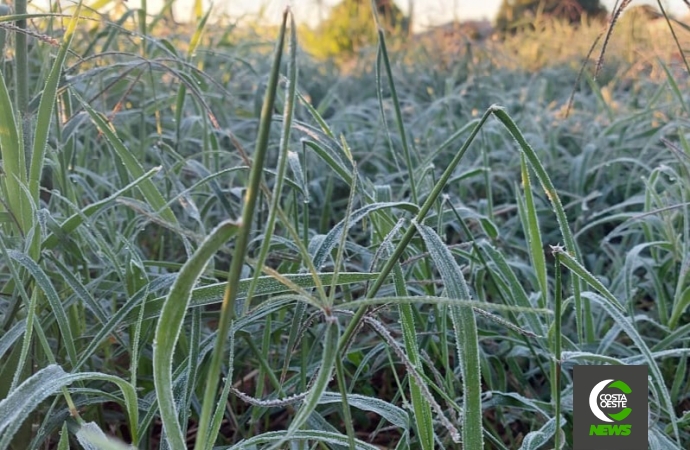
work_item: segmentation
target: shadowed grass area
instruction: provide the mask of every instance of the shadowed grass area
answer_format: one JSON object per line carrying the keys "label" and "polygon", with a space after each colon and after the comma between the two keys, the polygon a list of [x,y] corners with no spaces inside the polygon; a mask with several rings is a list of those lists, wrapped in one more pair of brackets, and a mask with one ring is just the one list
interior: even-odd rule
{"label": "shadowed grass area", "polygon": [[[0,381],[0,448],[321,448],[523,449],[572,448],[574,364],[646,364],[650,375],[650,449],[685,448],[690,436],[688,357],[690,286],[690,147],[687,130],[688,79],[668,28],[648,28],[629,39],[624,21],[614,27],[601,70],[596,74],[597,51],[581,73],[581,65],[601,30],[567,28],[556,22],[537,23],[536,31],[454,49],[420,40],[402,48],[388,48],[386,36],[347,68],[314,59],[303,50],[290,11],[270,37],[253,35],[247,29],[209,23],[210,14],[196,11],[197,26],[166,32],[170,18],[124,9],[105,17],[71,8],[66,15],[39,15],[29,36],[26,115],[17,106],[17,59],[8,51],[0,82]],[[674,22],[681,49],[689,32]],[[10,41],[19,31],[6,26]],[[18,18],[4,15],[0,26]]]}

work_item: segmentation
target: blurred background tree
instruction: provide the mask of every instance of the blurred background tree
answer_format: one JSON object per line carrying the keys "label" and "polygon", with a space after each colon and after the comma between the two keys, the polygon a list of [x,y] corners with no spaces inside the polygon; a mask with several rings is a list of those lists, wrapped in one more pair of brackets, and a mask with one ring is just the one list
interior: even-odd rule
{"label": "blurred background tree", "polygon": [[572,23],[579,23],[584,15],[590,19],[604,19],[607,15],[607,10],[599,0],[503,0],[496,18],[496,27],[500,32],[515,31],[526,26],[531,26],[535,18],[547,17],[567,20]]}
{"label": "blurred background tree", "polygon": [[[373,24],[370,0],[343,0],[333,7],[326,18],[320,22],[315,30],[303,30],[303,41],[305,46],[315,57],[349,57],[354,55],[362,48],[377,43],[377,32]],[[376,0],[376,5],[381,25],[385,29],[387,38],[395,38],[406,37],[411,29],[411,21],[409,17],[404,15],[402,11],[393,0]],[[409,7],[412,8],[412,0]]]}

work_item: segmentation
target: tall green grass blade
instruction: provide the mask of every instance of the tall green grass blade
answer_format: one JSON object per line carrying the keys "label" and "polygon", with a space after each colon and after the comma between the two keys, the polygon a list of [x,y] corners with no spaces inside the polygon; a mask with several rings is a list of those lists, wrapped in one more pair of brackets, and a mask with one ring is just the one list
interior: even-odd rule
{"label": "tall green grass blade", "polygon": [[548,282],[545,257],[543,249],[543,244],[532,189],[529,170],[526,164],[524,154],[521,154],[521,168],[525,207],[524,211],[526,220],[522,222],[525,228],[524,232],[527,237],[530,251],[529,255],[535,270],[541,293],[540,306],[545,307],[548,303]]}
{"label": "tall green grass blade", "polygon": [[[229,359],[227,364],[230,369],[223,386],[220,397],[222,399],[228,398],[232,384],[232,369],[234,361],[234,336],[231,332],[229,350]],[[209,435],[216,435],[218,434],[225,416],[226,406],[224,401],[219,401],[216,407],[213,415],[211,419],[210,431]],[[210,441],[207,450],[212,450],[213,447]]]}
{"label": "tall green grass blade", "polygon": [[[4,65],[5,61],[5,53],[6,49],[5,48],[6,44],[7,30],[0,28],[0,72],[3,76],[5,73]],[[8,5],[2,4],[4,5],[0,5],[0,17],[7,16],[11,14],[11,10]]]}
{"label": "tall green grass blade", "polygon": [[4,356],[5,352],[11,348],[16,340],[25,333],[26,329],[26,320],[16,322],[0,339],[0,359]]}
{"label": "tall green grass blade", "polygon": [[[415,176],[415,172],[408,142],[407,133],[403,119],[399,100],[392,72],[390,61],[386,44],[384,30],[380,27],[378,18],[376,2],[372,0],[371,4],[378,30],[379,47],[381,54],[381,59],[384,63],[392,100],[396,117],[396,123],[398,127],[403,153],[407,167],[408,175],[408,181],[410,185],[410,190],[413,202],[418,204],[418,195]],[[381,113],[383,116],[383,109]]]}
{"label": "tall green grass blade", "polygon": [[80,0],[77,4],[73,15],[63,36],[63,40],[44,86],[40,99],[35,128],[35,134],[33,138],[33,149],[31,155],[29,174],[29,188],[34,202],[38,203],[41,178],[52,119],[60,78],[63,72],[63,67],[65,59],[72,42],[79,19],[83,0]]}
{"label": "tall green grass blade", "polygon": [[673,330],[677,328],[682,316],[687,310],[690,305],[690,285],[682,291],[678,297],[677,301],[674,303],[672,313],[668,323],[669,328]]}
{"label": "tall green grass blade", "polygon": [[[481,397],[482,387],[479,352],[479,342],[475,317],[473,310],[452,305],[450,308],[455,334],[459,365],[461,370],[463,392],[462,431],[462,441],[465,448],[482,449],[484,445],[482,419],[483,415]],[[459,302],[472,299],[461,270],[459,266],[448,249],[438,235],[429,227],[414,221],[414,225],[425,242],[427,249],[439,272],[443,281],[447,295]]]}
{"label": "tall green grass blade", "polygon": [[320,143],[308,140],[303,140],[303,145],[310,148],[326,162],[338,175],[345,183],[349,185],[352,184],[351,173],[351,169],[346,166],[339,157],[332,152],[328,152],[328,147],[320,145]]}
{"label": "tall green grass blade", "polygon": [[[283,126],[280,143],[275,183],[271,198],[271,203],[262,246],[256,263],[256,267],[263,267],[270,248],[276,220],[281,203],[283,186],[290,154],[289,148],[298,77],[297,58],[297,33],[294,17],[290,15],[290,33],[288,65],[287,90],[285,97],[285,103],[282,126]],[[257,270],[250,286],[247,297],[252,298],[261,272]],[[245,302],[245,312],[251,303]],[[299,164],[297,164],[297,169],[300,176]],[[307,191],[303,189],[306,197]],[[294,172],[295,167],[291,164]],[[304,187],[304,182],[300,183]]]}
{"label": "tall green grass blade", "polygon": [[[415,427],[418,434],[421,447],[424,450],[429,450],[434,448],[434,437],[433,420],[431,406],[424,396],[422,391],[414,378],[409,379],[410,387],[410,397],[412,401],[412,406],[414,411]],[[423,366],[419,354],[419,350],[417,340],[417,335],[412,305],[408,303],[400,303],[398,307],[406,352],[412,364],[420,374],[424,374]],[[400,264],[397,264],[393,271],[396,289],[396,296],[403,297],[408,296],[405,286],[405,278]]]}
{"label": "tall green grass blade", "polygon": [[19,227],[20,234],[26,234],[33,224],[33,211],[22,187],[27,185],[27,167],[23,145],[23,135],[20,127],[22,123],[17,123],[16,119],[17,115],[6,84],[4,75],[0,71],[0,149],[4,174],[2,176],[7,194],[7,203],[9,210]]}
{"label": "tall green grass blade", "polygon": [[289,10],[286,10],[283,15],[277,44],[275,48],[273,63],[262,109],[253,163],[245,199],[244,209],[242,214],[241,227],[239,231],[229,271],[227,287],[224,297],[218,327],[218,339],[212,355],[211,364],[209,368],[206,386],[199,423],[199,433],[195,446],[195,450],[203,450],[211,443],[215,441],[215,436],[208,436],[213,406],[216,402],[216,396],[227,335],[235,316],[235,301],[237,297],[239,280],[246,255],[256,205],[266,156],[279,76]]}
{"label": "tall green grass blade", "polygon": [[[561,436],[562,425],[561,408],[561,377],[562,329],[562,275],[561,271],[560,258],[555,258],[555,272],[554,277],[555,281],[554,292],[554,308],[555,318],[552,329],[553,353],[551,360],[551,397],[553,405],[555,418],[555,448],[560,449],[564,444],[563,436]],[[543,433],[548,435],[548,432]]]}
{"label": "tall green grass blade", "polygon": [[[511,117],[500,107],[494,106],[489,109],[498,118],[518,144],[521,151],[529,161],[543,189],[554,209],[567,252],[580,260],[579,251],[569,225],[568,219],[557,191],[539,158]],[[574,294],[578,335],[579,339],[582,343],[586,337],[586,342],[593,342],[595,337],[594,326],[590,306],[587,300],[582,301],[580,293],[581,287],[578,278],[574,278],[572,284]]]}
{"label": "tall green grass blade", "polygon": [[173,392],[172,376],[173,368],[173,354],[181,332],[184,318],[191,298],[191,292],[199,277],[207,265],[208,261],[217,251],[219,247],[229,240],[231,236],[237,232],[237,225],[229,220],[218,225],[182,268],[170,290],[169,294],[162,306],[155,333],[153,352],[153,370],[154,384],[164,430],[170,446],[174,449],[184,449],[186,445],[181,426],[178,421],[178,415]]}

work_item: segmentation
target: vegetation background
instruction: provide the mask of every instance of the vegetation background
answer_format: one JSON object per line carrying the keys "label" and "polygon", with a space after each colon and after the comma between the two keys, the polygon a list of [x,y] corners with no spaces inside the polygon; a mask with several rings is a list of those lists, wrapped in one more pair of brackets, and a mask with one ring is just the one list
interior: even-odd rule
{"label": "vegetation background", "polygon": [[289,9],[277,26],[219,16],[195,1],[190,24],[175,21],[171,0],[158,13],[109,0],[49,3],[44,10],[20,0],[0,11],[0,449],[420,448],[491,449],[572,448],[572,367],[579,364],[646,364],[649,369],[649,449],[686,449],[690,444],[690,313],[690,144],[688,140],[688,23],[669,14],[662,3],[636,8],[623,0],[608,12],[596,1],[505,1],[494,22],[452,23],[415,33],[409,18],[391,1],[343,0],[315,27],[297,26]]}

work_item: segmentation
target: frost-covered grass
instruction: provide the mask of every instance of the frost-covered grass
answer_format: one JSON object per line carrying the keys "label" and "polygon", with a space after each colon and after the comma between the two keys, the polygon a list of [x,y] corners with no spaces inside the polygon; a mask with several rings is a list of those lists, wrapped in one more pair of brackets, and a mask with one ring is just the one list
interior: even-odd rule
{"label": "frost-covered grass", "polygon": [[[114,21],[44,17],[31,37],[25,78],[13,71],[22,58],[6,58],[0,86],[0,148],[2,152],[0,231],[0,448],[213,448],[456,448],[461,449],[570,448],[572,444],[572,367],[578,364],[648,364],[650,377],[650,449],[686,448],[690,438],[690,388],[687,369],[690,290],[690,144],[688,140],[688,82],[677,59],[647,57],[641,66],[613,43],[597,80],[588,69],[578,80],[578,61],[554,56],[533,67],[496,55],[518,53],[512,40],[460,52],[451,65],[437,53],[414,48],[392,53],[381,39],[378,51],[342,75],[336,66],[311,59],[300,50],[289,16],[273,39],[238,40],[236,29],[200,23],[190,34],[163,34],[166,19],[152,16],[140,24],[132,11]],[[24,82],[29,96],[25,113],[15,94]],[[554,35],[575,42],[569,31]],[[575,86],[571,114],[565,111]]]}

